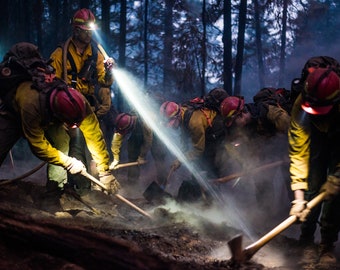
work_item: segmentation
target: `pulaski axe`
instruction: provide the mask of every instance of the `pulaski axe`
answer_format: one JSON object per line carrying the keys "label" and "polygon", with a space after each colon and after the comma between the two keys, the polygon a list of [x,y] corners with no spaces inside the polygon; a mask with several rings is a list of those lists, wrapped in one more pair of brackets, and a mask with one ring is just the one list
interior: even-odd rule
{"label": "pulaski axe", "polygon": [[[231,260],[233,263],[240,264],[245,262],[251,259],[254,254],[261,248],[276,236],[296,222],[298,220],[298,216],[292,215],[285,220],[273,229],[258,240],[248,246],[242,250],[242,235],[238,235],[229,241],[228,245],[232,255]],[[322,192],[310,201],[307,204],[307,208],[311,209],[323,201],[325,197],[326,193]]]}

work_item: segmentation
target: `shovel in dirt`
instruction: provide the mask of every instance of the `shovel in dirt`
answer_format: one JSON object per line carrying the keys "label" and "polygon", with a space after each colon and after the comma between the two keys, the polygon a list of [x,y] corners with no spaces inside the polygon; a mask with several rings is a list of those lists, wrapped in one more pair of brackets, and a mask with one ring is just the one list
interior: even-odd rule
{"label": "shovel in dirt", "polygon": [[[228,242],[228,245],[232,255],[231,262],[238,264],[244,263],[252,258],[253,255],[261,248],[276,236],[296,222],[298,220],[297,216],[293,215],[285,220],[273,229],[258,240],[242,250],[242,234],[235,237]],[[307,208],[311,209],[323,201],[325,197],[326,193],[322,192],[317,196],[309,202],[307,204]]]}
{"label": "shovel in dirt", "polygon": [[158,183],[157,183],[154,181],[147,187],[143,194],[144,198],[149,201],[154,201],[154,200],[158,201],[162,201],[166,198],[171,198],[172,196],[168,193],[165,190],[167,184],[170,178],[175,170],[172,166],[171,168],[168,175],[166,180],[161,187]]}
{"label": "shovel in dirt", "polygon": [[[151,220],[152,218],[152,216],[134,204],[122,196],[118,194],[114,194],[115,197],[133,208],[137,211],[143,215],[149,217]],[[99,185],[102,189],[107,190],[107,189],[103,183],[101,183],[101,182],[86,171],[82,171],[81,174],[96,184]]]}

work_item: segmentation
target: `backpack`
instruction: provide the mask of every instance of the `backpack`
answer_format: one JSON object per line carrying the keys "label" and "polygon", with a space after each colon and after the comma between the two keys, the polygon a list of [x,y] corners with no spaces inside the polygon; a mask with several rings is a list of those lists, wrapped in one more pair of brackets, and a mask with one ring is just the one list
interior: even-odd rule
{"label": "backpack", "polygon": [[331,68],[340,78],[340,66],[339,62],[335,59],[331,57],[327,56],[316,56],[308,59],[303,68],[301,72],[301,77],[299,78],[295,78],[292,80],[291,87],[291,99],[294,101],[298,95],[302,92],[304,85],[305,81],[310,73],[316,69],[319,68]]}
{"label": "backpack", "polygon": [[31,88],[39,92],[39,98],[42,110],[42,124],[47,124],[52,116],[48,102],[52,90],[56,89],[60,91],[68,91],[68,86],[64,81],[55,77],[54,68],[50,65],[51,61],[50,59],[47,60],[43,58],[38,49],[38,47],[33,44],[25,42],[21,42],[13,45],[5,55],[2,62],[0,64],[0,98],[6,109],[15,112],[12,103],[13,97],[15,96],[16,90],[20,83],[27,81],[32,81]]}
{"label": "backpack", "polygon": [[30,43],[25,42],[21,42],[13,45],[5,55],[0,65],[0,98],[5,101],[14,96],[16,88],[24,81],[32,81],[32,87],[40,91],[45,88],[45,83],[52,82],[54,78],[54,71],[50,65],[50,60],[45,60],[41,55],[38,49],[38,47]]}
{"label": "backpack", "polygon": [[265,105],[272,105],[281,107],[289,113],[290,113],[292,103],[290,99],[291,93],[292,92],[284,88],[279,88],[265,87],[258,91],[253,98],[254,103],[258,103],[257,104],[261,103]]}
{"label": "backpack", "polygon": [[[206,116],[209,126],[206,131],[206,142],[214,142],[218,141],[225,136],[224,123],[223,116],[219,113],[220,111],[220,104],[225,98],[229,96],[225,90],[221,88],[214,88],[205,96],[201,97],[197,97],[186,102],[181,105],[187,108],[184,114],[183,121],[185,129],[188,129],[190,119],[192,115],[195,110],[202,110],[203,114]],[[218,112],[212,122],[207,116],[202,109],[207,108]]]}

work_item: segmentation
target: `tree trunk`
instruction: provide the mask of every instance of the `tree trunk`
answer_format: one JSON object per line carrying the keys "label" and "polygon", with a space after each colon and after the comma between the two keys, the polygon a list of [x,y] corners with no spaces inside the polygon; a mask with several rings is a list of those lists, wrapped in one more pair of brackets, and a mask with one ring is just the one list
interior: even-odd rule
{"label": "tree trunk", "polygon": [[[125,58],[126,50],[126,31],[127,17],[126,19],[127,11],[127,1],[125,0],[121,0],[120,2],[121,4],[120,21],[120,25],[119,46],[119,53],[118,64],[120,68],[124,68],[126,63],[126,56]],[[124,100],[120,91],[118,91],[117,96],[117,107],[118,111],[124,111]]]}
{"label": "tree trunk", "polygon": [[203,0],[202,11],[202,25],[203,29],[202,42],[202,65],[201,84],[201,96],[204,96],[205,94],[205,80],[206,62],[206,21],[206,0]]}
{"label": "tree trunk", "polygon": [[111,3],[110,5],[110,0],[101,0],[102,11],[101,30],[103,34],[103,37],[102,37],[105,43],[105,45],[107,45],[109,40],[108,40],[110,36],[110,9]]}
{"label": "tree trunk", "polygon": [[234,95],[240,95],[241,93],[242,76],[243,64],[243,55],[245,39],[245,28],[246,24],[247,6],[247,0],[241,0],[239,10],[239,17],[238,36],[237,51],[235,67],[235,78]]}
{"label": "tree trunk", "polygon": [[279,87],[284,84],[285,66],[285,61],[286,41],[287,21],[287,12],[288,0],[283,0],[283,13],[282,22],[281,39],[280,58],[280,64],[279,83]]}
{"label": "tree trunk", "polygon": [[260,88],[263,88],[265,84],[264,75],[265,74],[264,70],[263,55],[262,44],[262,40],[261,25],[260,20],[262,9],[260,11],[258,0],[254,0],[254,7],[255,11],[254,15],[255,19],[256,42],[258,66],[259,84]]}
{"label": "tree trunk", "polygon": [[174,0],[166,0],[165,3],[164,27],[164,69],[163,82],[164,92],[165,92],[169,93],[173,84],[173,68],[172,64],[173,36],[173,12]]}
{"label": "tree trunk", "polygon": [[224,6],[223,13],[224,17],[223,22],[224,25],[223,30],[223,39],[222,37],[224,50],[223,53],[223,76],[224,88],[228,93],[231,96],[233,92],[232,87],[232,44],[231,23],[231,1],[227,0],[224,0]]}
{"label": "tree trunk", "polygon": [[145,0],[144,13],[144,88],[147,89],[148,79],[148,38],[147,40],[148,34],[148,0]]}

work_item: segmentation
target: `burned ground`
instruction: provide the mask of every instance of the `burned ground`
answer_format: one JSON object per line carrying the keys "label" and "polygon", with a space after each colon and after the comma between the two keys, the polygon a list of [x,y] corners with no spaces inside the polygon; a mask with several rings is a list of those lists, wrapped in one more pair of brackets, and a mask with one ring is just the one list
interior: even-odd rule
{"label": "burned ground", "polygon": [[[299,265],[298,261],[301,250],[292,231],[278,235],[260,250],[249,260],[240,264],[233,263],[228,245],[228,241],[238,234],[243,234],[244,247],[255,241],[287,217],[284,210],[272,220],[269,212],[259,220],[254,220],[255,210],[250,209],[246,216],[252,229],[252,238],[248,237],[247,226],[235,223],[235,213],[230,213],[216,205],[198,204],[181,204],[172,199],[162,203],[158,201],[147,201],[141,194],[147,185],[143,185],[131,192],[131,187],[121,190],[123,196],[149,214],[151,218],[142,214],[116,198],[96,191],[91,196],[80,199],[67,192],[61,198],[61,209],[50,208],[51,204],[44,204],[45,197],[44,176],[41,172],[19,181],[0,185],[0,232],[0,269],[152,269],[265,269],[326,269],[314,264]],[[174,182],[168,187],[174,188]],[[232,204],[229,200],[225,204]]]}

